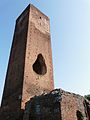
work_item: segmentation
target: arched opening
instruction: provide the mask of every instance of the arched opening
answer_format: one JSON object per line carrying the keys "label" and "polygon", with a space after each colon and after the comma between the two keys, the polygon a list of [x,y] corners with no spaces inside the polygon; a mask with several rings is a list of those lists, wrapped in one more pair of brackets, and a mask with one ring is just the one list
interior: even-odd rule
{"label": "arched opening", "polygon": [[33,69],[37,74],[41,75],[45,75],[47,72],[47,67],[46,66],[44,56],[43,58],[42,54],[39,54],[37,57],[37,58],[33,65]]}
{"label": "arched opening", "polygon": [[77,120],[83,120],[83,116],[81,112],[80,112],[78,109],[76,113],[77,117]]}

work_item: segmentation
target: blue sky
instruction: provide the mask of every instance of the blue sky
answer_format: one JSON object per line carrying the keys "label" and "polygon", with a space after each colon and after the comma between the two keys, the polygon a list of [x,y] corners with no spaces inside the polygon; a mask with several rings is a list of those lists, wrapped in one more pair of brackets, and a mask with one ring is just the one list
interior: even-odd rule
{"label": "blue sky", "polygon": [[30,0],[13,0],[15,1],[9,0],[3,0],[0,4],[0,24],[1,28],[0,33],[0,100],[2,94],[7,68],[11,45],[13,36],[15,24],[16,19],[29,3],[31,3],[37,7],[48,16],[50,17],[51,28],[51,32],[53,57],[54,77],[55,88],[61,88],[65,90],[83,95],[88,94],[90,93],[90,0]]}

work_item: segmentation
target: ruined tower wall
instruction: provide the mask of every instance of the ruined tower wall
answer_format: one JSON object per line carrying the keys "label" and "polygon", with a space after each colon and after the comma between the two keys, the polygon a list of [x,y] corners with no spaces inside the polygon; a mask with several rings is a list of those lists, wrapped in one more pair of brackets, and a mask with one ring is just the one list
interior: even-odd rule
{"label": "ruined tower wall", "polygon": [[3,107],[8,105],[9,107],[12,106],[10,107],[14,109],[16,108],[20,109],[21,105],[21,98],[23,83],[23,79],[25,60],[25,55],[27,39],[28,22],[29,17],[29,13],[28,8],[23,12],[22,16],[22,20],[21,17],[20,17],[19,21],[17,18],[15,29],[13,40],[10,56],[8,67],[5,83],[3,95],[2,100],[1,106]]}
{"label": "ruined tower wall", "polygon": [[13,105],[14,107],[14,109],[19,109],[23,108],[24,109],[25,102],[29,99],[35,95],[38,95],[44,93],[42,92],[47,92],[53,89],[54,89],[53,76],[52,57],[51,48],[50,29],[50,23],[49,18],[42,13],[36,8],[32,5],[29,5],[19,17],[17,18],[16,23],[15,29],[12,46],[9,62],[8,67],[5,83],[1,106],[7,106],[7,105],[12,108]]}
{"label": "ruined tower wall", "polygon": [[[51,49],[50,28],[49,18],[42,13],[36,8],[32,5],[29,5],[25,10],[18,18],[16,22],[15,30],[13,40],[10,57],[8,67],[5,83],[4,91],[3,95],[2,102],[0,109],[0,120],[90,120],[90,102],[83,97],[82,96],[67,92],[60,89],[53,90],[54,88],[53,77],[52,56]],[[26,106],[25,108],[25,104],[26,102]]]}
{"label": "ruined tower wall", "polygon": [[27,102],[26,107],[23,118],[23,120],[32,120],[30,119],[35,120],[90,120],[90,102],[83,97],[79,95],[67,92],[60,89],[55,89],[57,90],[54,90],[47,94],[41,94],[43,95],[33,97],[32,99]]}
{"label": "ruined tower wall", "polygon": [[[29,14],[30,17],[29,17],[29,25],[28,25],[27,47],[26,46],[25,69],[24,69],[24,85],[23,85],[23,96],[22,96],[22,101],[26,102],[27,99],[26,99],[27,98],[29,99],[30,97],[33,97],[33,95],[39,95],[42,94],[43,92],[48,92],[54,88],[54,83],[53,83],[53,68],[52,67],[51,41],[50,40],[51,38],[50,38],[50,23],[49,23],[50,21],[49,21],[49,18],[42,13],[33,6],[30,7],[30,13]],[[42,63],[41,65],[42,68],[39,68],[40,65],[38,67],[39,68],[37,72],[36,71],[34,71],[33,65],[38,58],[38,55],[40,55],[41,54],[43,56],[44,61],[41,61]],[[40,71],[40,73],[39,73],[39,69],[43,69],[43,67],[45,67],[44,64],[46,65],[46,70],[45,73],[41,73],[42,71]],[[45,62],[45,63],[42,62]]]}

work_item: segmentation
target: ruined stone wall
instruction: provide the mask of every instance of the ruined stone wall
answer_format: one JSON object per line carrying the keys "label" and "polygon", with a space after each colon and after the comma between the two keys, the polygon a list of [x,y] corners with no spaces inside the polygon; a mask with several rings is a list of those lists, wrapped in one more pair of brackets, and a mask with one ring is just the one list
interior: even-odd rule
{"label": "ruined stone wall", "polygon": [[43,94],[39,96],[36,96],[26,103],[26,108],[24,114],[23,120],[61,120],[61,107],[60,103],[61,99],[61,95],[59,90],[55,91],[53,91],[48,94]]}
{"label": "ruined stone wall", "polygon": [[36,96],[29,101],[27,102],[26,107],[24,114],[23,120],[90,120],[90,102],[83,97],[82,96],[67,92],[66,92],[62,90],[57,89],[55,90],[54,90],[49,93],[44,95]]}
{"label": "ruined stone wall", "polygon": [[[61,104],[61,108],[62,120],[79,120],[78,115],[79,114],[81,113],[82,118],[81,116],[82,120],[89,120],[89,114],[87,110],[87,106],[86,103],[87,103],[84,97],[82,97],[82,96],[67,92],[61,90],[62,98]],[[89,102],[88,104],[90,104]]]}
{"label": "ruined stone wall", "polygon": [[8,107],[4,107],[1,109],[0,110],[0,120],[90,120],[90,102],[83,97],[82,96],[67,92],[60,89],[56,89],[52,91],[51,92],[42,94],[43,95],[35,96],[28,101],[26,102],[26,106],[24,111],[14,111],[12,107],[12,109]]}

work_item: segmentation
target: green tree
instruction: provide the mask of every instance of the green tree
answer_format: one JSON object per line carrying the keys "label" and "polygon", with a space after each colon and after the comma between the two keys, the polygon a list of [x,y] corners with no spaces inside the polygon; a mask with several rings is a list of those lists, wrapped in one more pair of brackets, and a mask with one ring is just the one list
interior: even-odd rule
{"label": "green tree", "polygon": [[90,102],[90,93],[89,95],[85,95],[85,98],[89,100]]}

